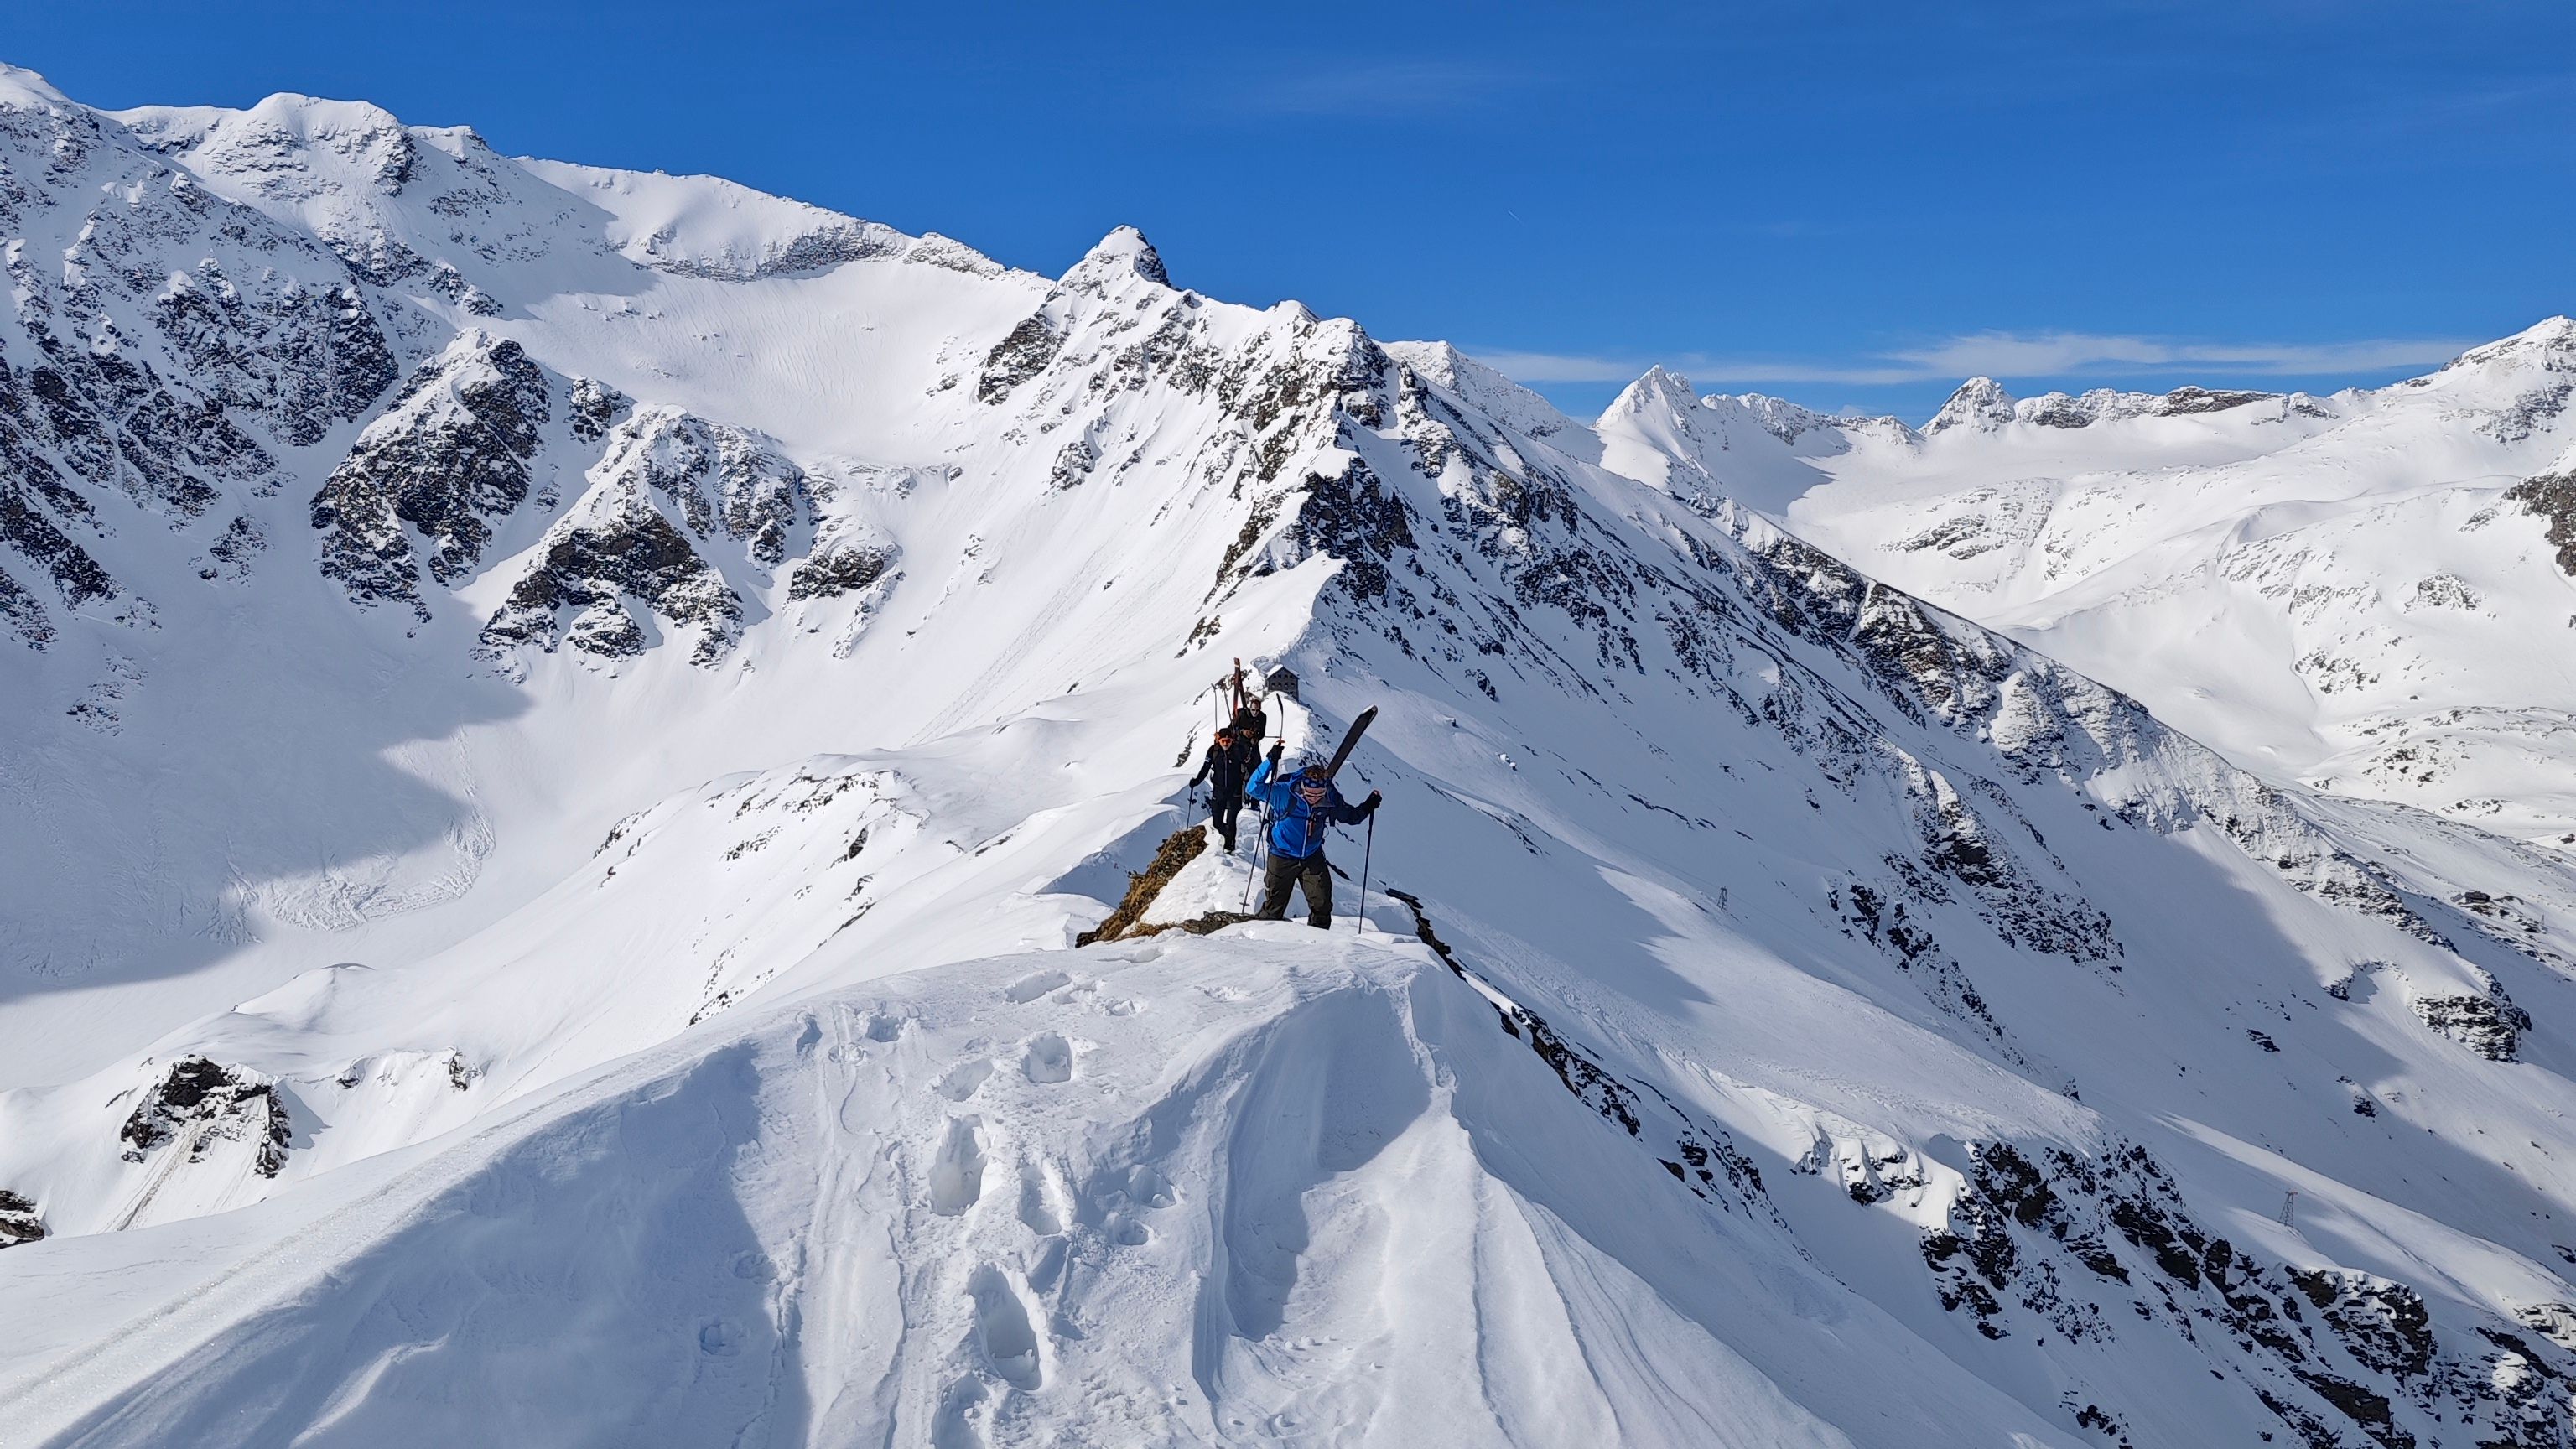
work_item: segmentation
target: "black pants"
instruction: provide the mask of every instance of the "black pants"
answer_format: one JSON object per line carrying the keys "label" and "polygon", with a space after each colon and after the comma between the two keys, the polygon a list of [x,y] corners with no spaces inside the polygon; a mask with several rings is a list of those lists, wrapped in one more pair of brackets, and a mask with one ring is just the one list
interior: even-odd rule
{"label": "black pants", "polygon": [[1265,889],[1257,919],[1285,920],[1292,885],[1301,886],[1309,909],[1308,922],[1314,927],[1328,929],[1332,921],[1333,887],[1330,867],[1321,849],[1303,859],[1272,853],[1265,874]]}
{"label": "black pants", "polygon": [[1211,794],[1210,807],[1211,821],[1219,833],[1225,849],[1229,852],[1235,851],[1237,840],[1237,819],[1245,803],[1241,791],[1216,790]]}

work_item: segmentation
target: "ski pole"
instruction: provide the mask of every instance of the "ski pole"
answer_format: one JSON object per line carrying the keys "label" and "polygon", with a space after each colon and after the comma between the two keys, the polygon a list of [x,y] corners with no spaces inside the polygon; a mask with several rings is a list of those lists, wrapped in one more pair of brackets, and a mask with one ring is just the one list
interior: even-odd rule
{"label": "ski pole", "polygon": [[1366,911],[1370,865],[1373,855],[1374,811],[1369,815],[1364,847],[1363,873],[1360,879],[1360,899],[1358,913],[1358,933],[1365,933],[1368,926]]}
{"label": "ski pole", "polygon": [[1245,885],[1241,914],[1250,915],[1254,882],[1261,877],[1266,860],[1268,847],[1268,808],[1266,800],[1262,805],[1258,821],[1259,834]]}

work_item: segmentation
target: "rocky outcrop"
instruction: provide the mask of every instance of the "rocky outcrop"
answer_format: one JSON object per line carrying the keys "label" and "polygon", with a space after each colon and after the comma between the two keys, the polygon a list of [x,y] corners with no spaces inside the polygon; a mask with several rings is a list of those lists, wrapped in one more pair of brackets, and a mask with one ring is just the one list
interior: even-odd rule
{"label": "rocky outcrop", "polygon": [[799,563],[789,576],[787,596],[791,602],[830,598],[864,590],[889,576],[899,555],[891,545],[860,542],[853,542],[836,546],[819,545],[811,556]]}
{"label": "rocky outcrop", "polygon": [[453,584],[477,566],[492,535],[492,523],[525,503],[534,484],[532,465],[554,411],[548,375],[514,341],[470,332],[415,371],[390,409],[366,428],[311,502],[311,523],[322,535],[322,570],[362,605],[407,602],[424,620],[430,613],[420,593],[423,568],[439,584]]}
{"label": "rocky outcrop", "polygon": [[[812,517],[805,473],[763,436],[669,408],[647,408],[612,430],[603,459],[590,471],[587,491],[544,536],[537,554],[481,634],[487,649],[533,646],[550,651],[561,642],[602,658],[630,658],[649,645],[643,625],[627,611],[630,600],[668,623],[696,627],[695,663],[715,663],[737,642],[745,610],[742,597],[699,547],[725,541],[739,546],[752,566],[767,571],[785,560],[791,534]],[[834,576],[874,578],[864,553],[830,559],[808,587],[819,588]]]}
{"label": "rocky outcrop", "polygon": [[2431,1030],[2488,1060],[2507,1063],[2517,1060],[2520,1033],[2531,1030],[2532,1018],[2489,977],[2485,994],[2417,995],[2410,1003],[2415,1015]]}
{"label": "rocky outcrop", "polygon": [[2546,523],[2546,539],[2555,548],[2555,560],[2562,572],[2576,579],[2576,471],[2551,471],[2534,476],[2510,487],[2503,496]]}
{"label": "rocky outcrop", "polygon": [[1008,398],[1011,393],[1046,369],[1062,349],[1064,338],[1060,325],[1042,311],[1024,319],[986,354],[978,379],[977,396],[982,403],[997,404]]}
{"label": "rocky outcrop", "polygon": [[[2566,1387],[2576,1380],[2576,1356],[2544,1337],[2535,1342],[2501,1317],[2449,1335],[2437,1329],[2417,1289],[2366,1273],[2271,1264],[2197,1222],[2167,1172],[2143,1149],[2129,1144],[2092,1157],[2055,1147],[2028,1153],[2008,1143],[1980,1144],[1944,1225],[1923,1234],[1921,1252],[1944,1308],[1967,1315],[1982,1336],[1998,1340],[2026,1334],[2103,1347],[2097,1362],[2116,1367],[2129,1352],[2118,1346],[2143,1334],[2203,1359],[2218,1382],[2236,1384],[2249,1415],[2277,1420],[2300,1443],[2319,1446],[2366,1444],[2405,1449],[2439,1438],[2508,1449],[2564,1449],[2571,1441]],[[2076,1375],[2068,1381],[2068,1406],[2111,1391]],[[2087,1402],[2103,1423],[2116,1422],[2112,1411]]]}
{"label": "rocky outcrop", "polygon": [[0,1249],[42,1240],[48,1235],[35,1204],[31,1199],[14,1191],[0,1190]]}
{"label": "rocky outcrop", "polygon": [[291,1136],[291,1122],[273,1079],[244,1068],[226,1067],[202,1056],[189,1056],[173,1063],[150,1085],[119,1131],[125,1161],[139,1163],[166,1145],[179,1144],[190,1162],[202,1161],[214,1142],[241,1141],[253,1144],[253,1167],[262,1177],[275,1177],[284,1164]]}

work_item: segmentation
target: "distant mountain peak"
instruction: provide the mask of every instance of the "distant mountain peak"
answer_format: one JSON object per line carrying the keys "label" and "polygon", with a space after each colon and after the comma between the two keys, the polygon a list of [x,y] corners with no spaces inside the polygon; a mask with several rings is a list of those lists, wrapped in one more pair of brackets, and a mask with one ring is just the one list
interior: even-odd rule
{"label": "distant mountain peak", "polygon": [[1701,403],[1690,380],[1656,364],[1619,393],[1604,411],[1603,417],[1632,416],[1660,407],[1686,418]]}
{"label": "distant mountain peak", "polygon": [[1928,437],[1965,426],[1980,431],[1991,431],[2014,421],[2015,399],[1991,377],[1977,376],[1963,382],[1921,431]]}

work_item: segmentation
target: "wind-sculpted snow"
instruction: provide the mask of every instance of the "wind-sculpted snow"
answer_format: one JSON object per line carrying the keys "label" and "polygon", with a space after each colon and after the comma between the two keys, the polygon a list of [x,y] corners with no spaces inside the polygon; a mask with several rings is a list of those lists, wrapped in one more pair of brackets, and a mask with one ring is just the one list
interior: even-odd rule
{"label": "wind-sculpted snow", "polygon": [[[1355,322],[1204,298],[1124,227],[1055,279],[725,183],[521,161],[358,105],[279,97],[249,111],[87,112],[8,72],[9,257],[127,215],[148,288],[98,282],[110,343],[59,290],[0,330],[4,646],[0,862],[0,1421],[33,1444],[856,1443],[2138,1445],[2571,1445],[2576,1334],[2565,992],[2576,975],[2576,880],[2555,852],[2240,769],[2102,682],[1900,588],[1886,558],[2002,588],[2024,568],[2119,581],[2100,497],[1994,462],[2037,439],[2223,471],[2433,405],[2494,422],[2453,459],[2518,458],[2552,443],[2546,334],[2385,397],[1970,397],[1937,432],[1641,382],[1594,431],[1440,344],[1381,344]],[[1369,834],[1336,836],[1338,929],[1243,920],[1253,882],[1176,804],[1234,660],[1305,681],[1270,717],[1291,754],[1320,753],[1364,705],[1382,710],[1342,780],[1386,797]],[[2310,621],[2383,605],[2406,630],[2472,629],[2535,598],[2471,555],[2507,533],[2554,570],[2523,500],[2456,498],[2461,545],[2377,580],[2294,527],[2246,530],[2212,575]],[[2401,654],[2310,638],[2281,667],[2367,699],[2382,772],[2541,731],[2552,705],[2388,700]],[[1902,520],[1863,569],[1774,520],[1800,478],[1902,454],[1979,473]],[[143,306],[182,278],[181,330]]]}

